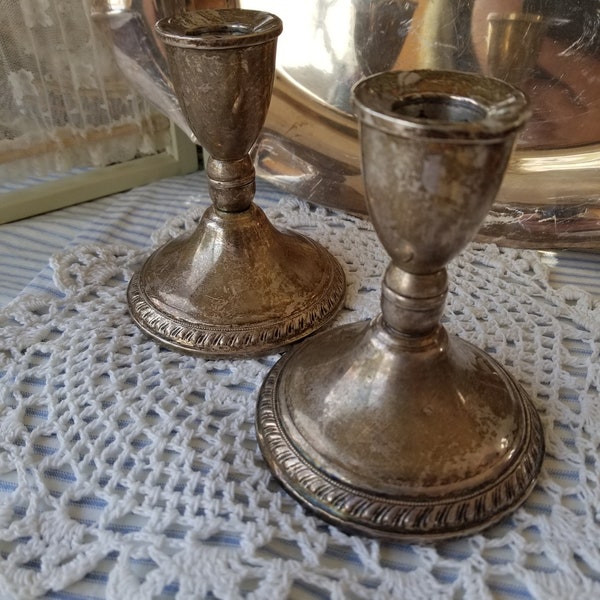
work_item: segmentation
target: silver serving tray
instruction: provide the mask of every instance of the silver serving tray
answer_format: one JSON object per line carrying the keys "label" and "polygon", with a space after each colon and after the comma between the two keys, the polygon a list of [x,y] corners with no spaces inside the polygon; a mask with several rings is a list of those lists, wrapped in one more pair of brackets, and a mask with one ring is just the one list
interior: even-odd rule
{"label": "silver serving tray", "polygon": [[[278,43],[278,65],[274,93],[265,128],[255,148],[257,174],[282,189],[317,204],[357,214],[366,214],[360,164],[357,124],[351,108],[351,89],[355,82],[374,72],[393,69],[441,68],[481,73],[505,79],[524,89],[530,99],[534,115],[521,134],[497,201],[478,238],[509,245],[545,249],[600,249],[600,34],[600,4],[598,0],[365,0],[304,0],[300,2],[265,0],[94,0],[96,11],[110,21],[113,42],[121,57],[122,68],[131,80],[144,79],[145,96],[159,100],[171,117],[178,112],[172,97],[168,99],[168,76],[158,66],[161,54],[151,30],[154,17],[183,9],[225,7],[253,8],[274,12],[284,20],[284,31]],[[135,50],[131,42],[132,28],[114,25],[127,16],[146,32]]]}

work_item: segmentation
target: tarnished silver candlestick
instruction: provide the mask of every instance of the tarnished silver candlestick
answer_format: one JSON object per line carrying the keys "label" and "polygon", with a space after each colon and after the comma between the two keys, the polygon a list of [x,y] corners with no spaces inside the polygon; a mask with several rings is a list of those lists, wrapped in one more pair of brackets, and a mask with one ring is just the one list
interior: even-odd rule
{"label": "tarnished silver candlestick", "polygon": [[210,154],[207,169],[212,206],[204,214],[196,230],[189,235],[171,241],[151,255],[138,274],[133,276],[128,289],[129,310],[141,329],[169,347],[207,357],[245,357],[274,352],[313,332],[330,320],[341,305],[345,291],[344,273],[337,261],[322,247],[306,237],[274,228],[253,200],[255,189],[255,171],[249,152],[262,128],[271,97],[275,66],[276,39],[283,29],[280,19],[272,14],[251,10],[224,9],[196,11],[160,20],[157,24],[157,31],[165,45],[173,85],[188,123],[205,150]]}
{"label": "tarnished silver candlestick", "polygon": [[544,455],[541,421],[522,389],[496,361],[478,348],[446,332],[440,321],[447,291],[446,264],[470,241],[490,208],[508,162],[515,135],[528,114],[525,96],[511,86],[498,80],[454,72],[416,71],[375,74],[355,87],[355,105],[360,123],[363,172],[371,218],[381,241],[392,259],[383,279],[382,314],[369,323],[357,323],[320,333],[288,353],[271,371],[261,390],[257,411],[259,445],[270,468],[290,494],[327,521],[350,531],[406,539],[436,539],[474,532],[493,523],[518,506],[533,487]]}

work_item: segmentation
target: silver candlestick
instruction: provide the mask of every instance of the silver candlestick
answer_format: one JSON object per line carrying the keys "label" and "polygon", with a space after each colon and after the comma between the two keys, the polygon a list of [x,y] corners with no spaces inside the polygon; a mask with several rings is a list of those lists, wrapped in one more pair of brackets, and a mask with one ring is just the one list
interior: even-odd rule
{"label": "silver candlestick", "polygon": [[447,291],[446,264],[471,240],[492,204],[507,165],[516,133],[528,115],[527,101],[521,92],[499,80],[455,72],[418,71],[377,74],[359,83],[353,94],[360,125],[363,173],[371,218],[379,238],[392,259],[383,279],[382,313],[370,323],[356,323],[320,333],[288,353],[270,372],[261,391],[257,411],[258,440],[266,462],[288,492],[317,515],[348,531],[412,540],[445,538],[477,531],[499,520],[523,501],[534,485],[544,455],[541,421],[525,393],[500,364],[478,348],[446,332],[440,323]]}
{"label": "silver candlestick", "polygon": [[159,248],[133,277],[128,288],[129,311],[141,329],[168,347],[206,357],[246,357],[275,352],[316,330],[330,320],[341,306],[345,292],[345,278],[341,266],[323,247],[303,235],[274,228],[254,201],[255,171],[249,152],[262,128],[269,104],[274,80],[276,41],[283,28],[280,19],[269,13],[247,10],[224,9],[196,11],[159,20],[156,31],[164,43],[173,84],[186,121],[210,157],[206,166],[212,205],[204,214],[196,230]]}

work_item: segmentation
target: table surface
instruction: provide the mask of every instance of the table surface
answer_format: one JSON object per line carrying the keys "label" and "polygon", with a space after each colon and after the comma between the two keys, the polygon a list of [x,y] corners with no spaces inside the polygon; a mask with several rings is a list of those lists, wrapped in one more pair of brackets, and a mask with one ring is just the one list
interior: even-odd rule
{"label": "table surface", "polygon": [[[14,306],[29,294],[42,298],[60,298],[63,293],[57,289],[50,257],[56,253],[74,251],[94,245],[120,245],[142,251],[149,248],[151,235],[166,221],[194,207],[209,205],[205,175],[199,172],[187,176],[174,178],[141,188],[21,221],[0,226],[0,306]],[[354,577],[353,570],[363,569],[374,560],[400,578],[391,580],[388,588],[378,580],[373,597],[401,598],[403,581],[408,585],[411,575],[411,563],[416,561],[414,547],[401,545],[385,554],[381,547],[365,543],[360,547],[365,554],[352,556],[346,551],[328,552],[328,573],[334,578]],[[462,597],[534,598],[535,594],[515,575],[523,564],[503,580],[497,573],[482,586],[473,581],[458,593],[451,583],[458,577],[449,566],[453,559],[458,566],[466,546],[459,544],[436,547],[437,556],[447,553],[448,567],[433,567],[432,572],[441,586],[431,597]],[[550,270],[550,283],[557,289],[583,289],[600,299],[600,255],[571,252],[544,252],[541,257]],[[111,573],[118,558],[109,554],[102,559],[93,574],[88,573],[61,588],[50,589],[27,587],[30,582],[24,581],[23,590],[38,590],[40,596],[55,598],[88,598],[119,597]],[[224,591],[220,594],[203,588],[185,591],[182,587],[166,585],[151,594],[138,591],[151,588],[137,587],[137,597],[239,597]],[[331,597],[364,597],[350,588],[330,594],[324,594],[316,579],[314,585],[307,582],[286,588],[290,597],[304,598]],[[583,593],[598,593],[600,578],[600,546],[598,546],[598,564],[587,558],[589,571],[580,586],[572,589],[570,597],[579,597]],[[281,577],[293,577],[288,567],[296,551],[310,562],[299,538],[298,547],[292,548],[283,541],[277,546],[271,545],[270,550],[281,563]],[[1,534],[10,530],[10,518],[5,529],[0,529],[0,582],[3,582],[3,560],[6,567],[14,557],[16,542]],[[257,187],[257,203],[266,208],[275,208],[283,194],[260,180]],[[0,444],[0,526],[3,521],[2,506],[8,505],[12,488],[2,474],[2,453],[6,450]],[[337,534],[325,526],[316,524],[315,536],[322,536],[323,543],[331,543]],[[44,573],[44,560],[30,564],[32,578]],[[238,596],[253,597],[252,584]],[[233,392],[246,400],[246,391],[234,387]],[[0,399],[10,397],[10,390],[0,390]],[[540,569],[548,568],[550,578],[552,571],[540,558]],[[418,549],[420,560],[426,555],[426,550]],[[451,591],[445,596],[443,591],[445,582]],[[24,593],[13,597],[30,597],[32,592]],[[57,478],[56,486],[69,484]],[[275,360],[266,359],[265,366],[271,366]],[[123,591],[132,582],[121,582]],[[198,566],[199,573],[211,567]],[[88,507],[93,518],[95,506]],[[381,556],[368,556],[376,550]],[[219,544],[227,545],[227,540],[220,539]],[[121,535],[127,536],[125,527]],[[135,562],[135,550],[131,559]]]}

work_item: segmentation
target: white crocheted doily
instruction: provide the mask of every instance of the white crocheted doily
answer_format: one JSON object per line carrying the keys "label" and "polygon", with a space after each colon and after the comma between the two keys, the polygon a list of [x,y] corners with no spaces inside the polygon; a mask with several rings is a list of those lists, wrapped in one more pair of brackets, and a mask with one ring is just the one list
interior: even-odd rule
{"label": "white crocheted doily", "polygon": [[[277,357],[233,362],[203,360],[166,351],[140,333],[128,315],[125,291],[130,275],[148,254],[125,246],[81,246],[53,258],[56,285],[63,297],[21,296],[0,314],[0,596],[22,598],[65,591],[75,598],[104,594],[109,598],[412,598],[600,598],[600,497],[598,455],[600,444],[600,306],[589,295],[574,288],[551,289],[543,266],[534,252],[471,245],[450,267],[451,286],[446,313],[446,328],[492,353],[523,384],[539,410],[545,429],[547,454],[538,485],[523,507],[492,529],[472,537],[430,545],[395,544],[346,535],[308,515],[276,485],[265,466],[255,440],[254,409],[260,384]],[[307,233],[329,248],[345,267],[348,283],[347,301],[337,324],[373,317],[379,310],[380,279],[388,260],[369,224],[285,198],[269,215],[275,224]],[[192,225],[199,209],[167,225],[154,240],[156,244]]]}

